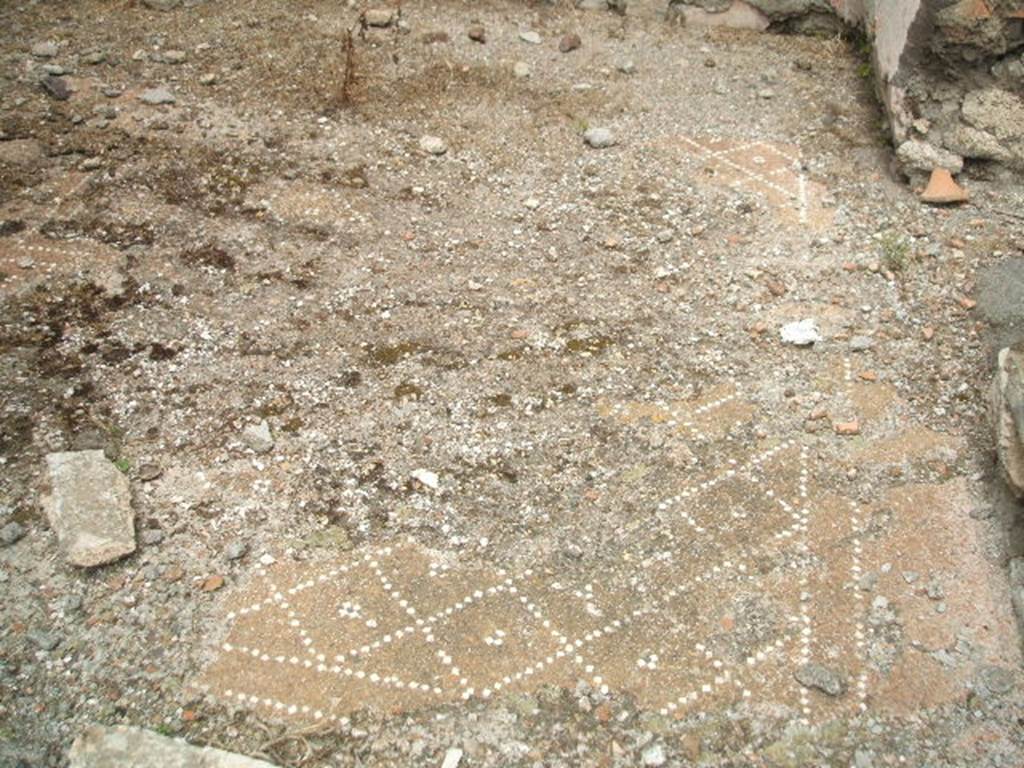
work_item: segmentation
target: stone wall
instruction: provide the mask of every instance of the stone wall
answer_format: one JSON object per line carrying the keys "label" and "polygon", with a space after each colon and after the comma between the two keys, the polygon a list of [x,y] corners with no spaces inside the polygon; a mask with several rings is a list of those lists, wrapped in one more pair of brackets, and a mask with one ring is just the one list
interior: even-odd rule
{"label": "stone wall", "polygon": [[1024,172],[1024,0],[669,0],[669,16],[690,24],[726,24],[751,28],[808,31],[827,30],[839,20],[864,31],[872,48],[872,63],[880,97],[885,106],[902,171],[912,178],[940,165],[958,174],[966,161],[982,161],[998,172]]}

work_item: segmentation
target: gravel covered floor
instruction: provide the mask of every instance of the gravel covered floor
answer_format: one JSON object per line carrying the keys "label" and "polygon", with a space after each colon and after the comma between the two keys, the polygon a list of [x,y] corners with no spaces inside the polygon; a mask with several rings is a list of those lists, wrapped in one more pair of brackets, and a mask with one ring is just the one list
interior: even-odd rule
{"label": "gravel covered floor", "polygon": [[[358,10],[336,2],[225,0],[154,12],[143,4],[84,1],[0,6],[0,529],[0,766],[57,766],[86,723],[132,724],[292,766],[438,765],[455,748],[466,766],[1020,766],[1024,729],[1020,639],[1010,606],[1004,563],[1021,546],[998,488],[985,409],[994,345],[1008,334],[975,282],[1024,249],[1020,187],[970,168],[968,205],[930,208],[889,172],[890,153],[856,47],[841,40],[678,28],[641,3],[627,16],[510,2],[407,2],[387,26],[359,29]],[[86,571],[67,564],[41,507],[48,452],[101,449],[130,480],[138,550],[119,562]],[[782,340],[801,320],[818,340],[802,347]]]}

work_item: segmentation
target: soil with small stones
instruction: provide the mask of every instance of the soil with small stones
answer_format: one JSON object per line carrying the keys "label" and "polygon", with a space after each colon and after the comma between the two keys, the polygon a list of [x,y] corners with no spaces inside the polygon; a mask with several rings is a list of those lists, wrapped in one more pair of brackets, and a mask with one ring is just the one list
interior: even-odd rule
{"label": "soil with small stones", "polygon": [[[129,723],[294,766],[437,765],[451,745],[465,750],[464,766],[636,765],[649,746],[662,744],[670,765],[1019,765],[1024,687],[996,693],[968,686],[940,705],[892,715],[885,706],[807,726],[785,706],[726,709],[672,718],[642,707],[628,691],[603,691],[589,682],[403,712],[359,711],[345,727],[298,726],[208,697],[192,685],[225,629],[218,601],[267,561],[316,561],[405,537],[514,571],[552,562],[568,571],[601,572],[627,524],[648,515],[682,472],[714,457],[668,442],[652,423],[615,423],[598,412],[608,402],[698,401],[724,380],[758,386],[749,398],[798,433],[820,401],[822,356],[780,344],[781,322],[818,316],[828,344],[871,335],[870,366],[907,404],[899,418],[963,440],[968,449],[888,474],[854,466],[828,482],[865,496],[896,483],[962,480],[976,506],[992,505],[998,480],[985,413],[993,340],[1006,337],[974,304],[976,276],[1024,252],[1020,220],[1021,192],[969,169],[970,204],[954,208],[925,207],[890,171],[878,112],[851,47],[842,41],[678,28],[642,9],[624,16],[494,0],[403,4],[399,25],[361,30],[356,10],[335,2],[232,0],[153,12],[142,2],[74,4],[5,3],[0,12],[0,526],[17,520],[29,533],[0,554],[0,766],[58,766],[84,723]],[[100,448],[131,478],[140,548],[126,560],[86,572],[64,564],[39,504],[46,452]],[[796,148],[800,200],[763,175],[740,172],[692,149],[724,140]],[[963,516],[989,564],[999,568],[1022,544],[1000,515]],[[47,63],[64,66],[71,98],[56,100],[39,85]],[[271,453],[254,454],[241,433],[265,418],[275,438]],[[595,125],[612,129],[616,146],[590,150],[581,135]],[[138,95],[153,86],[170,90],[174,104],[147,106]],[[436,157],[419,150],[422,135],[443,137],[448,151]],[[741,444],[766,439],[753,421],[729,438]],[[30,46],[51,39],[59,48],[55,59],[34,59]],[[438,473],[437,494],[410,477],[420,467]],[[346,87],[345,31],[354,29],[351,83]],[[581,47],[561,54],[557,41],[578,33]],[[539,47],[519,40],[523,28],[541,33]],[[487,30],[483,45],[466,34],[477,23]],[[167,50],[186,51],[184,63],[165,63]]]}

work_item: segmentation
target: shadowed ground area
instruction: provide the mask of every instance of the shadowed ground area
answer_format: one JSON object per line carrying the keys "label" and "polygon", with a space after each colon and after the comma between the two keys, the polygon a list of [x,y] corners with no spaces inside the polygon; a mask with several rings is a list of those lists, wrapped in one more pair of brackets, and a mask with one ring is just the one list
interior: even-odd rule
{"label": "shadowed ground area", "polygon": [[[888,174],[890,151],[855,46],[845,41],[670,25],[643,2],[624,16],[528,3],[406,2],[387,26],[358,29],[358,9],[325,2],[227,1],[156,11],[147,4],[4,5],[0,102],[0,528],[15,521],[22,534],[0,549],[0,765],[61,765],[69,743],[90,723],[134,725],[292,766],[439,765],[450,747],[463,750],[462,766],[759,765],[1018,765],[1022,733],[1021,657],[1004,568],[1020,537],[1002,521],[985,406],[994,338],[1007,333],[1001,275],[1021,257],[1020,192],[969,168],[967,205],[930,208]],[[130,478],[138,551],[90,571],[66,563],[39,504],[48,452],[100,449]],[[782,342],[782,328],[813,319],[819,340],[805,347]],[[583,138],[595,127],[611,131],[612,145],[594,149]],[[60,77],[71,93],[59,100],[39,82]],[[345,30],[354,27],[350,85],[346,86]],[[558,42],[574,32],[581,45],[563,54]]]}

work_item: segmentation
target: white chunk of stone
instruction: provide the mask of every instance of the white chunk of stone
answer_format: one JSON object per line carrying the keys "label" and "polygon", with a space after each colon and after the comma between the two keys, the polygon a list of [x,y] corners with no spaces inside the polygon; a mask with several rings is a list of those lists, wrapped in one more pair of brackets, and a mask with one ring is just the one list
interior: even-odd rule
{"label": "white chunk of stone", "polygon": [[273,764],[234,753],[208,747],[195,747],[181,739],[169,738],[140,728],[125,726],[110,727],[94,725],[88,727],[73,743],[69,753],[69,768],[169,768],[274,768]]}
{"label": "white chunk of stone", "polygon": [[266,420],[262,420],[259,424],[246,427],[242,434],[242,439],[248,447],[257,453],[266,453],[273,449],[275,442],[268,423]]}
{"label": "white chunk of stone", "polygon": [[130,489],[127,477],[108,460],[100,449],[74,452],[50,453],[46,458],[49,473],[50,493],[42,498],[42,505],[51,526],[57,534],[59,544],[69,562],[78,567],[92,567],[115,561],[133,552],[136,547]]}
{"label": "white chunk of stone", "polygon": [[822,338],[816,323],[813,319],[808,318],[784,325],[781,330],[781,338],[784,343],[791,344],[797,346],[809,346],[821,340]]}
{"label": "white chunk of stone", "polygon": [[411,477],[427,487],[433,489],[437,489],[439,486],[439,478],[437,474],[425,469],[416,469],[411,473]]}
{"label": "white chunk of stone", "polygon": [[446,153],[448,148],[446,143],[442,138],[434,136],[423,136],[420,140],[419,144],[421,149],[426,152],[433,155],[442,155]]}
{"label": "white chunk of stone", "polygon": [[384,28],[389,27],[393,21],[393,12],[389,9],[368,9],[365,13],[364,17],[367,25],[371,27]]}
{"label": "white chunk of stone", "polygon": [[586,130],[583,137],[585,142],[591,147],[597,149],[611,147],[617,143],[615,136],[609,129],[601,127],[597,127]]}

